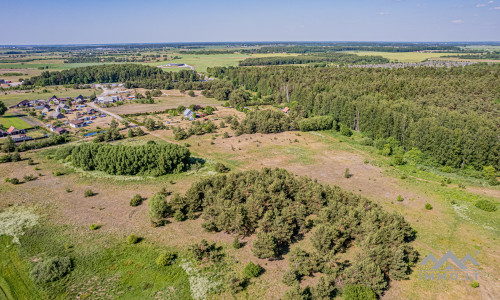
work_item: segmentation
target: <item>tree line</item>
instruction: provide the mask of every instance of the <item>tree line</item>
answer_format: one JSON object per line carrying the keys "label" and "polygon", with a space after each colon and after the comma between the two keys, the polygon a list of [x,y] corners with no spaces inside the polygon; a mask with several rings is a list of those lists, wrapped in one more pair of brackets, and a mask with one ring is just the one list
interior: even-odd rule
{"label": "tree line", "polygon": [[233,94],[246,94],[246,97],[238,97],[238,105],[243,106],[256,98],[246,91],[255,93],[268,103],[285,103],[297,114],[305,118],[328,115],[334,118],[336,122],[347,125],[349,129],[362,132],[373,140],[393,137],[398,140],[405,151],[417,148],[428,154],[435,163],[456,168],[465,168],[469,166],[479,170],[486,166],[491,165],[500,170],[500,105],[500,65],[477,64],[465,67],[439,68],[364,69],[352,68],[320,68],[288,66],[251,68],[223,67],[209,68],[209,74],[231,84],[232,88],[227,84],[227,98],[231,99]]}
{"label": "tree line", "polygon": [[195,71],[187,70],[182,70],[178,72],[166,72],[156,67],[137,64],[112,64],[108,65],[90,66],[59,71],[50,72],[45,70],[41,75],[32,77],[24,82],[23,85],[47,86],[52,85],[79,84],[104,83],[111,83],[120,82],[125,83],[128,88],[133,88],[137,87],[146,88],[172,88],[181,83],[186,82],[201,81],[198,75]]}
{"label": "tree line", "polygon": [[355,54],[343,53],[333,53],[329,54],[305,55],[287,57],[272,57],[252,58],[248,58],[239,62],[239,66],[255,66],[278,65],[302,64],[319,63],[329,63],[338,65],[361,64],[375,64],[390,63],[388,59],[381,56],[360,56]]}
{"label": "tree line", "polygon": [[115,145],[91,143],[87,143],[74,147],[71,151],[71,161],[73,165],[88,171],[96,170],[105,172],[114,175],[136,175],[159,176],[183,171],[189,166],[190,160],[190,151],[185,147],[173,144],[150,144],[138,146]]}

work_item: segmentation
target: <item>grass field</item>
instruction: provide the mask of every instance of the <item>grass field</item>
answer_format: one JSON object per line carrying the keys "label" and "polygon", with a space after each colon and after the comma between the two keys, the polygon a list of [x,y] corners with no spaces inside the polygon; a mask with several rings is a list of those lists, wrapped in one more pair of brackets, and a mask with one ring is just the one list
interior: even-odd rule
{"label": "grass field", "polygon": [[460,55],[457,53],[431,53],[409,52],[381,52],[359,51],[349,51],[347,52],[357,54],[363,56],[368,56],[372,55],[377,56],[381,56],[391,60],[391,61],[406,62],[420,62],[426,60],[426,59],[437,58],[444,56],[455,55]]}
{"label": "grass field", "polygon": [[61,97],[75,97],[79,95],[88,96],[92,95],[94,92],[98,94],[103,91],[92,89],[79,89],[65,88],[61,86],[57,86],[55,87],[48,87],[41,89],[37,89],[33,91],[26,91],[28,92],[20,91],[0,92],[0,100],[8,107],[20,102],[21,101],[27,99],[27,100],[48,99],[54,95]]}
{"label": "grass field", "polygon": [[[95,172],[75,170],[69,164],[46,158],[57,149],[22,154],[35,160],[41,174],[37,180],[19,185],[0,184],[0,210],[11,204],[36,207],[45,222],[21,238],[21,244],[10,256],[21,262],[9,274],[9,283],[22,277],[27,286],[16,286],[20,293],[34,288],[27,275],[32,259],[65,253],[75,259],[75,268],[66,279],[47,286],[34,286],[38,292],[48,293],[49,298],[83,292],[93,298],[95,291],[89,286],[96,286],[117,298],[152,298],[160,292],[174,291],[172,299],[189,299],[189,279],[176,263],[167,269],[159,269],[154,263],[156,256],[165,248],[178,250],[182,254],[188,245],[203,239],[222,245],[227,256],[231,258],[228,269],[240,270],[250,261],[258,263],[266,269],[265,273],[251,283],[245,292],[238,294],[236,298],[253,299],[278,299],[288,287],[280,281],[289,259],[269,261],[256,259],[250,250],[255,236],[244,237],[246,245],[238,250],[230,249],[229,245],[234,237],[230,234],[205,232],[201,227],[201,219],[170,223],[163,227],[153,228],[149,225],[147,202],[137,207],[130,207],[128,201],[137,193],[148,198],[165,186],[171,193],[184,192],[194,181],[214,174],[214,162],[222,162],[234,171],[240,171],[270,167],[282,167],[300,176],[308,176],[325,184],[334,185],[371,199],[388,211],[402,214],[417,232],[417,239],[412,243],[423,258],[431,253],[438,257],[451,250],[461,259],[468,252],[480,263],[480,287],[474,290],[468,282],[419,280],[419,273],[424,267],[417,264],[409,280],[391,282],[391,288],[381,299],[499,299],[500,293],[498,269],[500,269],[500,212],[484,212],[473,205],[478,199],[486,199],[498,203],[500,199],[500,187],[485,186],[486,180],[444,173],[436,169],[418,165],[391,166],[388,158],[382,155],[373,147],[359,144],[360,134],[356,132],[351,139],[333,131],[301,133],[259,134],[235,136],[233,131],[227,127],[212,134],[194,136],[182,141],[175,141],[171,130],[159,130],[145,136],[122,140],[118,144],[143,144],[147,141],[189,143],[192,154],[207,161],[201,170],[155,178],[132,176],[113,176]],[[33,172],[33,168],[24,161],[5,164],[0,169],[0,177],[21,177]],[[123,242],[130,232],[144,237],[144,241],[131,247]],[[312,246],[307,237],[292,245],[308,249]],[[230,113],[243,115],[229,108],[220,108],[215,115]],[[91,187],[98,195],[86,199],[82,193]],[[88,228],[92,222],[103,227],[93,232]],[[231,298],[231,294],[213,295],[213,299]],[[345,168],[350,168],[352,178],[344,178]],[[444,177],[452,178],[450,184],[440,185]],[[7,256],[1,255],[0,263],[8,264]],[[61,170],[65,175],[53,176],[55,170]],[[432,204],[433,210],[424,209],[425,203]],[[457,187],[458,183],[466,183],[466,189]],[[397,195],[403,195],[403,202],[396,201]],[[222,138],[223,132],[228,132],[229,138]],[[110,283],[103,282],[102,278],[111,278]],[[312,283],[316,278],[307,278]]]}
{"label": "grass field", "polygon": [[6,113],[2,116],[0,116],[0,125],[7,129],[12,126],[13,126],[18,129],[27,129],[33,127],[25,121],[18,117],[10,113]]}

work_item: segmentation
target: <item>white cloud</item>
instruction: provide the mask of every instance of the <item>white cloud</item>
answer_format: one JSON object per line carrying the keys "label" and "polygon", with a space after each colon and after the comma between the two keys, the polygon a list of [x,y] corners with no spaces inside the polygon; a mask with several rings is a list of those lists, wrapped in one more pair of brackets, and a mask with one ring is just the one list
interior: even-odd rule
{"label": "white cloud", "polygon": [[482,3],[476,4],[476,7],[484,7],[489,5],[490,4],[496,3],[493,1],[489,1],[485,3]]}
{"label": "white cloud", "polygon": [[500,6],[496,7],[490,8],[490,10],[500,10]]}
{"label": "white cloud", "polygon": [[465,22],[461,19],[457,19],[452,21],[451,22],[451,23],[458,24],[464,23]]}
{"label": "white cloud", "polygon": [[378,12],[377,14],[382,16],[384,15],[388,15],[391,13],[387,12]]}

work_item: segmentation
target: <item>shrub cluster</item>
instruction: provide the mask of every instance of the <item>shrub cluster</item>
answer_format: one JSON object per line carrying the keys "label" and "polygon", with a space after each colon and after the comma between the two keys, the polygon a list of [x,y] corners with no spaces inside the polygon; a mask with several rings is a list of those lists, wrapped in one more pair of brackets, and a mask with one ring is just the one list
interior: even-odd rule
{"label": "shrub cluster", "polygon": [[328,130],[332,129],[336,130],[337,128],[337,123],[333,117],[329,116],[320,116],[316,117],[313,117],[301,120],[299,123],[299,128],[301,132],[313,131]]}
{"label": "shrub cluster", "polygon": [[[215,176],[201,180],[193,184],[183,197],[176,193],[169,202],[173,211],[201,211],[204,222],[202,226],[209,231],[223,231],[234,234],[247,235],[259,230],[252,248],[254,255],[260,258],[274,259],[285,253],[290,245],[310,229],[310,222],[306,222],[306,218],[311,215],[317,215],[319,225],[311,236],[311,242],[314,248],[312,254],[301,250],[292,255],[289,275],[292,282],[312,272],[320,272],[334,277],[331,283],[338,277],[346,277],[354,283],[368,286],[380,295],[387,286],[389,280],[399,280],[407,277],[410,265],[417,257],[416,251],[407,243],[414,238],[414,232],[401,215],[385,212],[375,204],[356,195],[342,191],[339,187],[332,187],[319,184],[306,177],[297,177],[283,169],[265,169],[257,170]],[[361,249],[359,256],[350,264],[339,263],[336,258],[336,254],[347,250],[355,242]]]}
{"label": "shrub cluster", "polygon": [[45,283],[54,281],[60,279],[71,271],[72,265],[71,259],[67,257],[53,257],[44,260],[36,264],[30,272],[30,276],[34,282],[39,283]]}

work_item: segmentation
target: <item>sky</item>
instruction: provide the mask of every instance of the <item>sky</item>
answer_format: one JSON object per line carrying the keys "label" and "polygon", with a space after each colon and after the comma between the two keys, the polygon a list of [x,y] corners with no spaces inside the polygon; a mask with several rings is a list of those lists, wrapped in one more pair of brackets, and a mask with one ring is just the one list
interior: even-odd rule
{"label": "sky", "polygon": [[215,42],[248,41],[461,41],[500,41],[500,0],[350,0],[339,1],[333,0],[266,0],[204,0],[141,0],[15,0],[0,7],[0,45],[98,44],[121,43]]}

